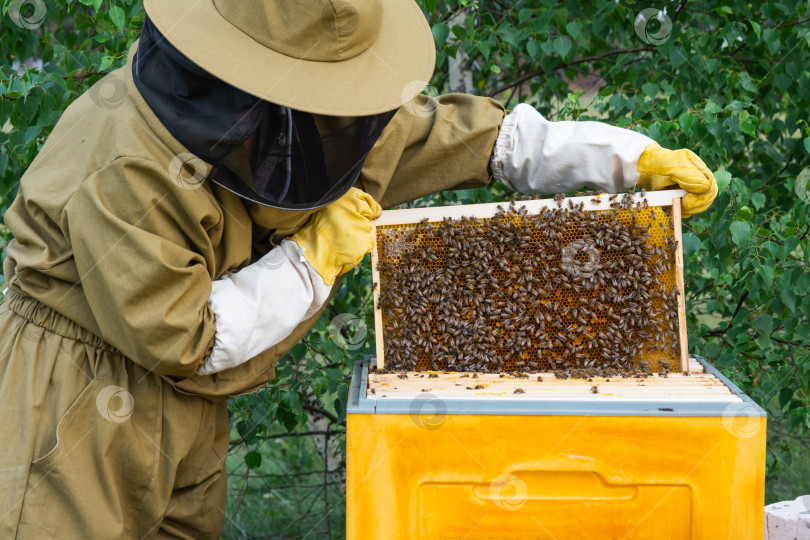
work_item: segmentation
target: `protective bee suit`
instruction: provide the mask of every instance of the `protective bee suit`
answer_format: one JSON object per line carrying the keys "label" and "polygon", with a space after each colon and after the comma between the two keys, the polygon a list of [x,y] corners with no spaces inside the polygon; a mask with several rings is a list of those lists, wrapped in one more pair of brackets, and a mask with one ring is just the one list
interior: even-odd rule
{"label": "protective bee suit", "polygon": [[[680,161],[642,135],[597,123],[552,123],[523,105],[508,115],[494,100],[462,95],[420,98],[410,82],[429,79],[435,55],[429,26],[411,0],[333,2],[265,0],[249,10],[236,0],[200,1],[193,10],[175,0],[147,0],[144,35],[130,50],[126,66],[108,75],[67,109],[23,179],[5,221],[14,236],[3,268],[8,288],[0,309],[0,508],[0,537],[119,538],[217,538],[224,523],[228,437],[227,397],[253,391],[274,377],[273,365],[311,328],[344,274],[370,249],[370,222],[382,209],[447,189],[483,186],[496,179],[522,192],[566,191],[587,183],[615,191],[636,185],[692,185],[695,212],[707,207],[717,190],[707,168],[687,150]],[[223,42],[243,51],[237,58],[220,48]],[[103,90],[114,89],[116,101],[105,101]]]}

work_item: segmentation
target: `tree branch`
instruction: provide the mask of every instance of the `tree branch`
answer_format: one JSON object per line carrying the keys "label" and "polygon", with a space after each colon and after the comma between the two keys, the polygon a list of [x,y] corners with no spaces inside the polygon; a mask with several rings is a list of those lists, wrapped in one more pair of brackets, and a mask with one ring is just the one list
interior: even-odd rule
{"label": "tree branch", "polygon": [[[569,63],[560,65],[554,68],[554,71],[567,68],[574,65],[602,60],[611,56],[622,54],[655,50],[656,48],[652,46],[644,46],[626,49],[619,49],[600,54],[571,61]],[[541,69],[523,76],[508,84],[500,87],[494,90],[487,95],[493,97],[507,90],[528,80],[546,73]]]}

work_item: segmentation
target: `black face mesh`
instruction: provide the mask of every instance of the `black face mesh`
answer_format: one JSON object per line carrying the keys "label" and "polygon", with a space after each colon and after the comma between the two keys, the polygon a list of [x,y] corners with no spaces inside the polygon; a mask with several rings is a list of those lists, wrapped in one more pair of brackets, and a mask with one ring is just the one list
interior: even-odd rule
{"label": "black face mesh", "polygon": [[207,179],[251,201],[274,208],[306,210],[321,207],[336,200],[354,184],[372,147],[396,111],[361,117],[340,117],[317,115],[280,106],[248,94],[218,79],[193,63],[167,41],[147,18],[144,23],[136,57],[133,63],[133,75],[137,88],[156,115],[173,136],[194,154],[214,166]]}

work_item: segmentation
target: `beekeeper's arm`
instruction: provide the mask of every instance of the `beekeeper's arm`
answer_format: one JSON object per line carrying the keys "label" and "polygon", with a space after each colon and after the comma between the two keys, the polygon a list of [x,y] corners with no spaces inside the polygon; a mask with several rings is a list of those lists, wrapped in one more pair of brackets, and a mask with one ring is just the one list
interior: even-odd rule
{"label": "beekeeper's arm", "polygon": [[[211,283],[215,254],[207,247],[209,228],[216,226],[217,216],[214,211],[203,220],[189,219],[188,208],[218,207],[209,192],[179,188],[166,179],[164,167],[144,159],[120,158],[84,181],[71,198],[59,224],[70,239],[83,291],[101,331],[101,337],[134,362],[158,374],[175,377],[192,377],[200,370],[209,374],[239,365],[284,340],[303,321],[320,309],[331,291],[335,276],[355,265],[370,247],[370,219],[380,209],[365,195],[356,196],[356,190],[315,214],[303,231],[255,263]],[[253,371],[228,387],[229,392],[251,387]]]}
{"label": "beekeeper's arm", "polygon": [[197,371],[198,376],[222,371],[239,365],[282,341],[303,321],[314,315],[326,301],[337,277],[355,267],[372,248],[371,220],[379,216],[382,210],[370,196],[353,187],[346,195],[316,212],[305,227],[254,263],[233,274],[228,274],[213,282],[209,304],[216,317],[217,329],[213,350],[205,362]]}
{"label": "beekeeper's arm", "polygon": [[548,121],[530,105],[520,104],[505,118],[493,150],[491,165],[493,176],[511,189],[524,193],[552,193],[567,192],[588,185],[613,193],[624,191],[635,186],[655,191],[675,184],[689,192],[683,199],[682,215],[686,216],[706,210],[717,195],[717,184],[711,172],[698,156],[686,149],[673,151],[662,148],[650,138],[633,131],[598,122]]}
{"label": "beekeeper's arm", "polygon": [[588,185],[611,192],[620,192],[636,186],[656,190],[675,184],[691,193],[683,199],[683,215],[704,211],[716,196],[717,185],[709,170],[698,157],[688,150],[671,151],[662,148],[649,138],[636,132],[597,122],[549,122],[530,105],[520,104],[509,114],[493,99],[463,94],[449,94],[434,98],[420,95],[399,110],[369,156],[360,178],[360,185],[385,207],[397,205],[438,191],[485,186],[494,178],[513,190],[525,193],[552,193],[567,192]]}

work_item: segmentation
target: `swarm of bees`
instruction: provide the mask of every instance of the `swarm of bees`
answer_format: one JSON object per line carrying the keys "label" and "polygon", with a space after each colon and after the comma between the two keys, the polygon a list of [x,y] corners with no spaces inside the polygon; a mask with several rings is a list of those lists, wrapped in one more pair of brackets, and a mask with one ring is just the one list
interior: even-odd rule
{"label": "swarm of bees", "polygon": [[674,274],[674,251],[677,247],[668,207],[648,207],[646,199],[627,195],[610,195],[610,210],[590,211],[558,194],[555,206],[530,215],[525,207],[512,203],[491,218],[464,217],[457,220],[380,227],[377,231],[380,282],[378,307],[382,312],[385,367],[397,371],[526,372],[551,371],[562,377],[627,376],[680,365],[676,289]]}

